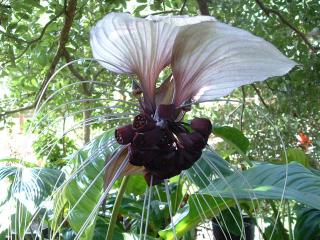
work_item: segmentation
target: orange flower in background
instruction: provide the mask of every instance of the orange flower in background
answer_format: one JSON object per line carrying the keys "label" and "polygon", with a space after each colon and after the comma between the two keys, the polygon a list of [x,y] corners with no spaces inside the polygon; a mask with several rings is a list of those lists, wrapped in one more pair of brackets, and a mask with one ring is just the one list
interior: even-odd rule
{"label": "orange flower in background", "polygon": [[298,140],[298,144],[305,150],[309,150],[308,149],[312,144],[312,142],[307,135],[306,135],[302,132],[301,132],[296,136]]}

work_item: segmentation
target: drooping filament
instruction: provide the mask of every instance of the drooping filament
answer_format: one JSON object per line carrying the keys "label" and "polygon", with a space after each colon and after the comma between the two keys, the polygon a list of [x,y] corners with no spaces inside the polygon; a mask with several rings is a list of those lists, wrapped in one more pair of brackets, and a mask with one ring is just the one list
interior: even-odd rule
{"label": "drooping filament", "polygon": [[115,136],[118,143],[124,145],[129,144],[129,162],[136,166],[144,166],[146,170],[145,179],[149,185],[151,177],[153,175],[153,185],[159,184],[165,179],[172,177],[181,173],[181,171],[189,168],[200,158],[202,151],[206,144],[212,129],[211,123],[208,119],[200,118],[196,118],[192,120],[189,129],[183,123],[174,121],[177,115],[177,110],[173,104],[168,105],[159,105],[154,114],[148,114],[143,111],[135,117],[132,123],[116,129]]}

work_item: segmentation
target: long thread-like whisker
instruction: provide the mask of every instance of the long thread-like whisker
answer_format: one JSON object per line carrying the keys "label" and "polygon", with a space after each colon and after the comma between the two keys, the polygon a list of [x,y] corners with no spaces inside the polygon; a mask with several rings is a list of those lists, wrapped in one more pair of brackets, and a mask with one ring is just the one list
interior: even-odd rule
{"label": "long thread-like whisker", "polygon": [[140,226],[140,230],[139,239],[141,240],[143,235],[142,236],[143,232],[143,225],[144,221],[145,209],[147,202],[148,195],[149,191],[147,190],[145,194],[144,199],[142,213]]}
{"label": "long thread-like whisker", "polygon": [[158,198],[160,201],[161,203],[162,201],[162,199],[157,185],[154,186],[154,187],[158,196]]}
{"label": "long thread-like whisker", "polygon": [[89,58],[80,58],[82,59],[77,59],[69,62],[65,64],[61,67],[50,77],[45,85],[39,95],[38,101],[35,108],[35,113],[37,112],[40,104],[44,95],[45,91],[47,90],[48,86],[55,77],[59,72],[67,67],[72,64],[75,63],[79,62],[79,60],[84,61],[90,61],[103,62],[107,63],[111,65],[114,65],[104,60]]}
{"label": "long thread-like whisker", "polygon": [[[203,209],[199,199],[196,193],[195,195],[194,195],[198,203],[198,205],[195,201],[194,204],[195,208],[196,207],[197,212],[198,212],[201,219],[201,222],[205,223],[206,219],[205,218],[206,215]],[[193,195],[191,194],[197,191],[194,188],[192,181],[189,181],[188,191],[190,196]],[[189,179],[190,177],[189,175],[186,171],[186,175]],[[209,234],[208,233],[209,239],[212,239],[211,235]],[[200,207],[200,212],[198,207],[198,206]],[[191,191],[192,189],[192,193]]]}
{"label": "long thread-like whisker", "polygon": [[[71,101],[63,104],[61,104],[54,108],[48,111],[47,112],[42,118],[33,122],[35,123],[33,127],[32,128],[32,124],[29,126],[28,131],[29,132],[34,132],[37,127],[44,121],[48,119],[50,113],[55,113],[62,108],[72,104],[76,104],[85,102],[100,101],[107,101],[111,99],[103,98],[85,98],[87,99],[83,99]],[[70,117],[77,113],[79,114],[85,111],[91,110],[104,109],[122,109],[122,106],[112,105],[114,106],[103,106],[97,107],[90,109],[83,109],[80,111],[74,112],[65,116],[56,118],[55,116],[54,121],[55,122],[56,122],[62,118]],[[121,103],[128,103],[121,100],[111,100],[113,101]],[[138,109],[137,109],[132,106],[130,109],[134,111],[138,111]]]}
{"label": "long thread-like whisker", "polygon": [[193,105],[198,104],[209,102],[211,103],[212,102],[224,102],[228,103],[230,102],[234,103],[238,103],[242,105],[244,103],[240,100],[236,99],[231,99],[225,98],[227,99],[219,98],[221,99],[217,98],[219,99],[210,100],[200,101],[187,103],[179,106],[178,108],[182,108],[189,107]]}
{"label": "long thread-like whisker", "polygon": [[173,217],[172,205],[171,204],[169,188],[168,180],[166,179],[164,180],[165,188],[165,189],[167,200],[169,211],[171,222],[172,229],[174,237],[174,240],[177,240],[177,238],[174,224]]}
{"label": "long thread-like whisker", "polygon": [[[69,133],[73,131],[78,128],[82,127],[86,122],[90,122],[91,123],[87,124],[88,126],[91,125],[98,123],[102,121],[121,120],[126,119],[130,119],[130,117],[116,118],[111,119],[107,120],[103,119],[99,119],[103,116],[99,116],[97,117],[93,117],[84,121],[82,121],[76,124],[71,128],[70,128],[64,132],[60,138],[60,139],[55,139],[51,140],[44,146],[38,151],[38,155],[39,153],[40,155],[51,147],[51,148],[47,156],[48,157],[53,149],[53,147],[57,144],[59,140],[65,136]],[[98,119],[98,121],[92,121],[96,119]]]}
{"label": "long thread-like whisker", "polygon": [[[35,110],[34,117],[38,114],[47,103],[57,95],[60,93],[64,91],[68,88],[80,85],[87,83],[94,83],[99,85],[112,86],[109,83],[96,81],[80,81],[82,82],[77,82],[65,85],[48,96],[44,102],[43,101],[41,106]],[[113,90],[121,90],[116,88]],[[112,87],[114,87],[113,85]]]}
{"label": "long thread-like whisker", "polygon": [[[14,225],[12,229],[11,227],[12,232],[11,234],[14,234],[14,230],[16,234],[18,234],[17,229],[18,231],[18,225],[17,227],[18,219],[20,224],[20,219],[17,218],[21,218],[21,214],[22,204],[20,200],[16,199],[15,198],[14,195],[17,187],[19,188],[18,190],[20,193],[21,189],[21,177],[23,169],[24,168],[17,168],[13,181],[12,186],[13,186],[12,189],[10,196],[11,199],[15,199],[15,200],[16,208],[20,209],[15,211],[18,212],[18,217],[17,214],[14,214],[14,219],[13,223]],[[10,227],[12,224],[12,222],[10,220]]]}
{"label": "long thread-like whisker", "polygon": [[[71,112],[71,113],[61,117],[56,118],[56,119],[49,124],[41,131],[39,135],[41,136],[48,132],[49,129],[50,131],[50,127],[54,125],[56,123],[63,119],[65,119],[69,117],[72,117],[78,114],[82,113],[86,111],[89,111],[101,109],[106,109],[106,107],[102,106],[101,107],[97,107],[84,109],[80,111]],[[123,115],[124,116],[129,116],[134,114],[126,113],[110,113],[105,115],[95,116],[96,117],[119,116]],[[92,118],[89,118],[84,121],[87,121],[92,120]],[[85,123],[87,122],[83,122],[81,123]]]}
{"label": "long thread-like whisker", "polygon": [[72,212],[78,205],[86,194],[100,177],[105,171],[105,169],[114,161],[118,159],[113,159],[111,158],[100,171],[97,175],[92,181],[87,188],[82,194],[81,196],[72,207],[68,212],[64,219],[60,224],[56,230],[55,231],[53,235],[58,232]]}
{"label": "long thread-like whisker", "polygon": [[[252,194],[249,190],[248,193],[250,197],[251,206],[252,206],[255,216],[258,216],[259,210],[260,208],[261,210],[260,203],[260,202],[256,196],[255,192],[252,192]],[[221,172],[213,163],[208,160],[205,161],[217,172],[217,173],[219,177],[226,185],[230,187],[229,189],[231,190],[234,195],[234,192],[228,181],[227,181]],[[247,179],[237,168],[233,167],[232,166],[233,171],[241,177],[244,182],[248,187],[248,189],[253,189],[253,186],[249,183]],[[261,222],[262,224],[262,220],[261,218]],[[256,201],[253,200],[256,199]],[[257,208],[256,206],[257,204]]]}
{"label": "long thread-like whisker", "polygon": [[153,182],[153,175],[151,175],[150,184],[148,196],[148,204],[147,209],[146,220],[145,229],[144,236],[144,240],[146,240],[148,227],[150,212],[151,199],[152,195],[152,190],[153,186],[152,188]]}
{"label": "long thread-like whisker", "polygon": [[100,206],[103,202],[113,185],[114,183],[120,176],[127,165],[129,161],[129,159],[127,156],[126,158],[121,164],[119,167],[119,168],[110,182],[110,183],[106,188],[102,195],[101,195],[99,200],[95,207],[90,214],[81,228],[77,234],[75,238],[75,240],[79,240],[79,239],[92,219],[94,218]]}
{"label": "long thread-like whisker", "polygon": [[[283,150],[286,163],[285,166],[285,175],[283,191],[282,192],[280,202],[280,206],[282,206],[284,202],[284,197],[288,180],[288,159],[287,150],[282,136],[278,128],[277,127],[270,118],[265,112],[266,111],[260,111],[260,110],[259,106],[256,106],[258,111],[258,112],[262,113],[262,115],[267,122],[271,125],[272,125],[275,130],[276,133],[280,140],[281,145]],[[274,233],[276,228],[276,224],[280,216],[280,212],[279,210],[275,219],[275,223],[271,233],[270,238],[271,239]]]}
{"label": "long thread-like whisker", "polygon": [[[43,228],[42,228],[45,222],[46,214],[47,214],[47,210],[46,210],[42,218],[41,219],[40,223],[39,221],[39,226],[37,227],[36,232],[37,232],[41,235]],[[28,230],[29,226],[31,229],[30,223],[32,223],[32,222],[31,220],[27,228]],[[24,235],[23,238],[21,239],[24,239]]]}
{"label": "long thread-like whisker", "polygon": [[[206,204],[210,210],[212,215],[214,216],[216,215],[213,210],[210,206],[211,205],[207,202],[206,198],[202,195],[201,195],[203,200],[204,200]],[[194,179],[189,175],[191,174],[187,173],[187,177],[191,184],[196,185]],[[225,234],[221,224],[220,224],[218,220],[217,222],[220,227],[225,238],[227,238],[226,234]],[[218,208],[218,210],[220,214],[222,213],[220,208],[217,203],[217,202],[214,198],[213,196],[212,198],[216,204]],[[204,212],[204,220],[201,222],[205,223],[206,217]],[[224,217],[223,220],[224,222]],[[196,196],[197,198],[197,195]],[[200,205],[200,202],[199,203]],[[208,234],[209,236],[209,233]],[[229,235],[230,237],[230,234]]]}
{"label": "long thread-like whisker", "polygon": [[[49,157],[54,148],[54,146],[58,143],[59,139],[53,141],[50,141],[47,145],[43,146],[47,148],[48,150],[49,148],[47,155],[47,157]],[[43,149],[43,151],[47,149],[45,149],[41,148]],[[93,124],[95,123],[90,123]],[[66,135],[65,133],[64,136]]]}
{"label": "long thread-like whisker", "polygon": [[[245,228],[244,227],[244,223],[241,217],[241,228],[239,225],[237,221],[236,222],[236,218],[226,202],[219,192],[218,190],[217,193],[219,197],[224,203],[225,204],[227,209],[230,213],[232,217],[235,221],[238,228],[241,232],[240,240],[241,239],[243,232],[242,232]],[[198,171],[194,168],[197,167],[202,174],[203,175],[206,177],[205,174],[200,166],[199,166],[197,162],[192,168],[196,172]],[[221,179],[225,179],[223,180],[227,185],[231,186],[229,184],[219,170],[219,169],[216,168],[215,171],[217,171],[218,174]],[[241,215],[241,211],[240,204],[237,199],[235,195],[233,195],[233,197],[236,203],[237,209],[239,210],[239,214]],[[213,183],[211,186],[215,189],[217,188],[215,187]],[[217,205],[219,209],[220,213],[221,213],[221,211],[218,205]],[[223,218],[223,215],[220,216]],[[213,199],[215,198],[213,197],[212,197]],[[203,180],[202,181],[204,184]]]}
{"label": "long thread-like whisker", "polygon": [[[258,216],[259,210],[260,208],[261,210],[260,203],[260,202],[256,196],[255,192],[252,192],[252,194],[249,190],[248,193],[250,197],[251,207],[252,205],[253,211],[255,216]],[[233,189],[229,183],[224,177],[223,175],[217,167],[211,162],[207,159],[204,160],[217,172],[218,176],[229,188],[229,189],[234,197],[234,199],[236,199],[235,196]],[[236,174],[237,174],[241,177],[244,182],[248,187],[248,189],[254,189],[252,185],[249,183],[247,179],[237,168],[233,167],[230,166]],[[261,223],[262,225],[263,221],[261,218]],[[216,192],[220,195],[219,191]],[[257,207],[256,208],[255,202],[257,205]],[[254,203],[254,199],[256,199],[256,200]]]}
{"label": "long thread-like whisker", "polygon": [[[111,113],[102,115],[96,116],[94,116],[78,122],[70,127],[62,133],[64,137],[67,133],[68,133],[84,125],[88,126],[93,124],[98,123],[101,121],[107,122],[108,121],[112,121],[126,119],[130,119],[132,115],[133,114],[127,113],[118,113],[115,115],[114,113]],[[38,134],[38,138],[40,138],[46,134],[50,129],[49,128],[51,124],[49,124],[48,127],[43,130]],[[38,152],[42,153],[41,151]],[[118,117],[113,117],[116,116]],[[94,121],[97,120],[99,121]],[[54,123],[53,121],[52,124]]]}
{"label": "long thread-like whisker", "polygon": [[[217,206],[219,213],[225,226],[226,226],[226,223],[221,210],[218,203],[217,202],[215,198],[216,197],[211,196],[213,200]],[[203,198],[207,205],[209,207],[212,214],[215,215],[209,204],[204,197]],[[234,219],[235,220],[236,220],[232,213],[232,212],[229,207],[226,203],[227,202],[224,202],[227,208],[232,215]],[[193,171],[197,172],[195,168],[195,166],[202,170],[199,166],[197,165],[199,164],[194,164],[194,166],[192,166]],[[226,237],[223,229],[220,225],[220,224],[217,219],[218,224],[221,228],[225,238],[227,238],[227,235]],[[201,180],[204,185],[205,183],[200,176],[200,180]],[[194,180],[189,178],[189,181],[193,181],[194,183]],[[229,232],[228,231],[230,239],[231,237],[231,236]],[[205,177],[206,177],[204,173],[203,174],[203,170],[202,173]],[[223,200],[223,199],[220,195],[219,197]]]}
{"label": "long thread-like whisker", "polygon": [[[61,181],[60,180],[64,173],[63,172],[59,175],[58,180],[57,180],[52,192],[48,198],[47,197],[48,200],[52,198],[61,190],[75,178],[81,171],[85,169],[85,167],[89,165],[94,158],[95,158],[104,152],[106,147],[114,145],[115,141],[115,140],[111,141],[106,143],[107,144],[102,145],[87,158],[73,174],[57,188],[57,184]],[[29,224],[28,229],[40,210],[40,206],[33,216]],[[46,209],[44,214],[46,214],[49,209]],[[40,169],[39,174],[41,171]]]}

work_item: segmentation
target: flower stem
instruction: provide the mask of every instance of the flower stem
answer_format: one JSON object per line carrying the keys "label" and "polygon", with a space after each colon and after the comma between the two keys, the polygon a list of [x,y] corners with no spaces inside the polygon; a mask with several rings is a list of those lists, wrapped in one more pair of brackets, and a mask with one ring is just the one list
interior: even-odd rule
{"label": "flower stem", "polygon": [[105,240],[112,240],[113,238],[114,229],[116,224],[117,217],[122,199],[127,185],[130,177],[128,176],[124,176],[122,180],[120,188],[114,204],[108,229],[107,233],[106,238]]}

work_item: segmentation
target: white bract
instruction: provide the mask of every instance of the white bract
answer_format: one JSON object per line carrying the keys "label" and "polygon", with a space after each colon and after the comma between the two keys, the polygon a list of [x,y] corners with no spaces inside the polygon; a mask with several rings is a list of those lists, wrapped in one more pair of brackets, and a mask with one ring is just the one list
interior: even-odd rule
{"label": "white bract", "polygon": [[[91,30],[91,44],[94,56],[106,69],[118,73],[137,74],[144,97],[144,103],[151,110],[155,110],[157,105],[156,94],[165,95],[169,88],[173,88],[169,103],[166,95],[166,104],[173,103],[177,107],[189,102],[198,102],[209,101],[227,95],[236,88],[243,85],[265,80],[271,77],[284,75],[297,64],[289,59],[270,43],[248,32],[217,21],[212,17],[207,16],[187,17],[183,16],[167,17],[154,16],[147,18],[136,18],[124,13],[109,13]],[[161,71],[170,64],[173,75],[171,81],[173,86],[167,81],[156,91],[156,82]]]}

